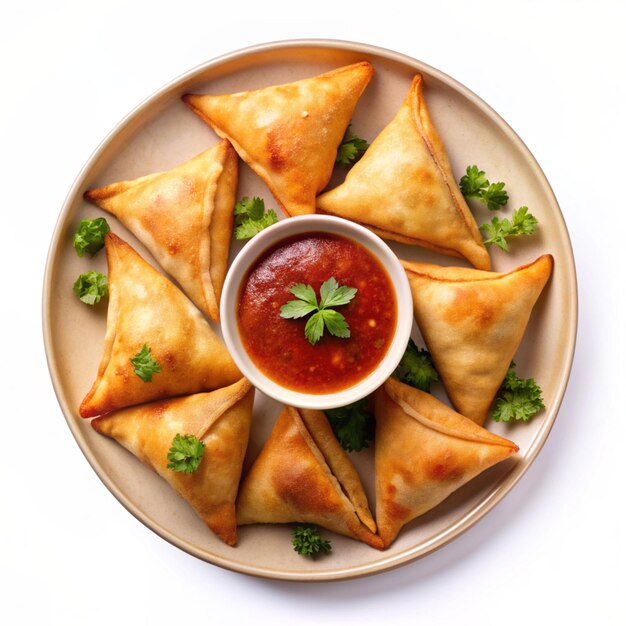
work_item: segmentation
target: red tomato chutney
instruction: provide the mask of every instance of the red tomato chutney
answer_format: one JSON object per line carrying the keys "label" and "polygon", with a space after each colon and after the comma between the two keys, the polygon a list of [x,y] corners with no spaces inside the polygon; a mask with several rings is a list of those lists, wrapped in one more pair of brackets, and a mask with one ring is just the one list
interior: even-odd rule
{"label": "red tomato chutney", "polygon": [[[379,260],[360,244],[342,236],[315,232],[285,239],[262,254],[249,271],[240,288],[237,312],[239,334],[249,357],[264,374],[282,386],[299,392],[317,394],[336,392],[353,386],[372,372],[384,357],[390,345],[397,324],[397,303],[391,280]],[[320,340],[313,346],[305,337],[305,326],[310,315],[297,319],[280,318],[280,307],[296,297],[289,290],[298,283],[310,284],[315,291],[319,304],[321,284],[332,277],[342,286],[355,287],[358,291],[349,304],[332,308],[344,315],[352,335],[348,338],[333,337],[326,327]]]}

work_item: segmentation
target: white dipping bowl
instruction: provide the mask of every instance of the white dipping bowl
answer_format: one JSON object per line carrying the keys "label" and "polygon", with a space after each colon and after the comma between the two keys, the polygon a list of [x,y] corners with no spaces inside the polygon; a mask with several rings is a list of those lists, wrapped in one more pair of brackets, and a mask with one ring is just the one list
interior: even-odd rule
{"label": "white dipping bowl", "polygon": [[[244,246],[231,265],[226,277],[221,297],[220,314],[223,337],[230,354],[242,373],[257,389],[278,401],[290,406],[320,410],[340,407],[357,401],[368,395],[384,383],[393,372],[403,356],[411,332],[413,320],[413,307],[411,291],[405,271],[393,251],[376,235],[367,229],[353,222],[332,216],[313,214],[284,219],[260,232]],[[240,338],[237,309],[240,289],[250,270],[265,251],[284,240],[295,236],[317,232],[330,233],[348,238],[362,245],[380,262],[387,272],[394,290],[397,304],[397,323],[389,349],[376,368],[359,382],[347,388],[331,393],[307,393],[284,387],[267,376],[249,356]]]}

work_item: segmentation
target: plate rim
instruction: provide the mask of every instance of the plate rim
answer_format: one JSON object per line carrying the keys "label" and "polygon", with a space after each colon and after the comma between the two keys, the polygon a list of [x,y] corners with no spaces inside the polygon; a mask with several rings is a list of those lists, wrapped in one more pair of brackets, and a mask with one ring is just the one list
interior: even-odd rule
{"label": "plate rim", "polygon": [[[508,494],[529,468],[544,445],[556,421],[565,393],[571,372],[576,347],[579,311],[577,274],[571,239],[562,211],[547,177],[527,145],[499,114],[480,97],[453,77],[430,65],[403,53],[370,44],[338,39],[314,38],[298,38],[272,41],[245,47],[213,58],[186,71],[156,90],[127,113],[106,135],[91,154],[77,175],[66,196],[55,224],[46,257],[42,293],[42,327],[46,360],[54,391],[65,420],[84,457],[103,484],[131,515],[164,540],[198,559],[231,571],[268,579],[315,582],[352,579],[377,574],[397,568],[442,548],[469,529],[489,512]],[[568,351],[562,364],[561,374],[555,387],[555,401],[547,412],[545,420],[528,447],[522,463],[514,464],[481,502],[428,541],[397,554],[387,556],[370,563],[316,572],[291,571],[263,566],[251,566],[206,551],[171,533],[133,503],[116,486],[94,457],[78,426],[71,417],[73,413],[63,396],[58,369],[53,355],[50,310],[52,299],[52,276],[58,260],[56,253],[71,206],[87,175],[108,146],[122,130],[159,99],[184,83],[206,72],[232,61],[274,50],[306,47],[314,49],[333,49],[381,57],[429,74],[462,95],[489,117],[523,153],[532,170],[533,177],[540,185],[556,211],[554,216],[564,234],[563,249],[571,265],[568,275],[572,288],[567,290],[571,319],[566,335]]]}

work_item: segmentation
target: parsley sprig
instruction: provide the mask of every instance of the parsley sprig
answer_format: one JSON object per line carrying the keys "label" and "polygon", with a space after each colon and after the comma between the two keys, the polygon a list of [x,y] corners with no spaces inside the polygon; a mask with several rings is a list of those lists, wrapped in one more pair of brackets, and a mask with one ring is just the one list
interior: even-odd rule
{"label": "parsley sprig", "polygon": [[264,200],[259,197],[245,197],[236,204],[234,210],[236,228],[234,232],[236,240],[241,240],[250,239],[267,227],[278,222],[278,217],[274,210],[266,210]]}
{"label": "parsley sprig", "polygon": [[73,290],[76,296],[83,302],[89,305],[95,305],[108,295],[108,280],[106,276],[96,271],[91,270],[87,272],[80,274],[73,286]]}
{"label": "parsley sprig", "polygon": [[507,237],[533,234],[538,221],[532,214],[528,213],[528,207],[524,206],[513,211],[512,220],[505,218],[501,220],[495,216],[490,222],[480,226],[487,238],[484,240],[484,244],[488,246],[495,244],[505,251],[508,251]]}
{"label": "parsley sprig", "polygon": [[460,180],[460,188],[463,195],[467,198],[473,198],[477,199],[487,206],[489,210],[498,210],[506,205],[508,201],[508,193],[504,188],[505,182],[490,183],[486,176],[485,172],[479,169],[476,165],[466,167],[466,173]]}
{"label": "parsley sprig", "polygon": [[197,470],[203,457],[205,450],[205,444],[193,435],[181,435],[178,433],[174,438],[166,458],[171,462],[167,464],[167,468],[176,471],[190,474]]}
{"label": "parsley sprig", "polygon": [[325,410],[325,414],[338,440],[344,449],[349,452],[356,451],[369,447],[369,443],[374,439],[375,429],[375,421],[373,413],[369,410],[369,403],[367,397],[345,406]]}
{"label": "parsley sprig", "polygon": [[354,298],[358,289],[346,286],[340,286],[335,278],[331,277],[320,286],[320,300],[319,304],[314,290],[311,285],[297,284],[290,289],[290,293],[296,296],[297,300],[292,300],[281,306],[280,311],[280,317],[288,319],[296,319],[304,317],[311,313],[315,312],[308,320],[305,327],[305,336],[312,345],[316,344],[323,335],[325,327],[333,336],[344,338],[350,338],[350,330],[344,316],[331,308],[347,304]]}
{"label": "parsley sprig", "polygon": [[349,167],[358,161],[369,147],[369,143],[365,140],[353,134],[350,129],[351,125],[350,123],[338,148],[336,159],[337,164],[344,167]]}
{"label": "parsley sprig", "polygon": [[295,551],[301,555],[313,558],[321,553],[330,553],[332,549],[330,541],[323,539],[315,526],[301,525],[294,528],[292,543]]}
{"label": "parsley sprig", "polygon": [[439,380],[438,374],[434,366],[431,355],[428,350],[418,348],[413,340],[409,339],[405,352],[395,372],[395,376],[401,381],[425,392],[430,392],[431,383]]}
{"label": "parsley sprig", "polygon": [[130,359],[134,373],[145,382],[151,382],[154,373],[160,373],[161,369],[158,363],[151,355],[151,349],[144,343],[141,349],[134,357]]}
{"label": "parsley sprig", "polygon": [[93,219],[84,219],[80,220],[77,230],[73,235],[72,242],[78,256],[82,258],[86,252],[92,257],[104,246],[104,237],[111,230],[105,218],[100,217]]}
{"label": "parsley sprig", "polygon": [[508,370],[490,414],[492,420],[505,422],[516,421],[529,421],[536,413],[545,408],[542,397],[542,391],[533,378],[523,379],[519,378],[515,371],[516,365],[513,361]]}

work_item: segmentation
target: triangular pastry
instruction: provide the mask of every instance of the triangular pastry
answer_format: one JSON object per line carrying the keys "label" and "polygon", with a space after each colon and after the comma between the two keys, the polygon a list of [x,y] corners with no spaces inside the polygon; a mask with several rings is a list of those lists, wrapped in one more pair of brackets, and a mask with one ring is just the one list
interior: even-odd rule
{"label": "triangular pastry", "polygon": [[215,95],[186,94],[183,101],[222,137],[230,141],[239,155],[265,182],[285,212],[290,216],[315,212],[315,197],[328,183],[332,174],[337,152],[358,100],[373,74],[373,68],[369,62],[359,62],[321,75],[291,83],[233,94]]}
{"label": "triangular pastry", "polygon": [[316,524],[337,533],[362,541],[375,548],[382,548],[379,537],[374,534],[375,526],[360,479],[346,453],[336,441],[326,418],[322,412],[284,407],[267,441],[242,482],[237,502],[237,518],[240,525],[259,523],[285,523],[296,522]]}
{"label": "triangular pastry", "polygon": [[[158,399],[220,388],[241,379],[241,375],[225,347],[200,312],[176,286],[144,260],[124,241],[111,232],[104,237],[108,263],[109,301],[103,356],[99,366],[96,380],[80,406],[80,416],[91,417],[117,409]],[[151,382],[144,382],[134,371],[130,359],[140,352],[145,343],[161,371],[153,374]]]}
{"label": "triangular pastry", "polygon": [[451,401],[460,413],[480,424],[484,423],[491,405],[522,339],[533,307],[551,274],[553,263],[552,255],[543,255],[533,262],[507,273],[486,272],[469,268],[443,267],[434,264],[402,262],[412,290],[415,318]]}
{"label": "triangular pastry", "polygon": [[516,453],[519,449],[514,443],[490,432],[454,411],[433,396],[390,378],[375,394],[376,437],[375,444],[376,518],[379,534],[386,547],[392,543],[405,524],[435,507],[457,489],[488,468]]}
{"label": "triangular pastry", "polygon": [[362,157],[348,173],[342,184],[318,197],[316,203],[320,211],[362,223],[384,238],[421,246],[446,254],[463,258],[479,269],[490,270],[490,257],[484,245],[477,225],[458,187],[442,142],[431,121],[422,93],[423,76],[417,74],[397,115],[379,134]]}
{"label": "triangular pastry", "polygon": [[[250,429],[254,389],[245,378],[234,384],[215,391],[155,402],[117,411],[91,421],[95,430],[116,440],[165,479],[179,494],[189,502],[212,531],[227,544],[234,545],[236,541],[236,525],[235,502]],[[168,452],[177,434],[194,436],[204,443],[204,452],[198,468],[192,473],[185,473],[168,468]]]}
{"label": "triangular pastry", "polygon": [[170,171],[150,174],[134,180],[119,182],[85,192],[85,198],[114,215],[145,245],[164,269],[175,279],[197,307],[215,321],[219,321],[219,301],[226,273],[233,226],[233,210],[236,198],[238,159],[231,145],[225,140]]}

